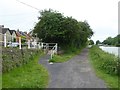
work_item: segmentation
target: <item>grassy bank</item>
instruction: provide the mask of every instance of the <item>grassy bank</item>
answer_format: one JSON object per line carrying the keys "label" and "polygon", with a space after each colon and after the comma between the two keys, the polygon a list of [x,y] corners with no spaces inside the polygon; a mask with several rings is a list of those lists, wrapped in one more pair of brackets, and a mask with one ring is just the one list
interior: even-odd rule
{"label": "grassy bank", "polygon": [[41,65],[38,63],[38,61],[40,57],[41,55],[42,57],[42,53],[39,53],[39,54],[35,56],[34,60],[31,60],[29,63],[17,68],[16,68],[9,72],[5,73],[3,73],[2,78],[2,87],[5,88],[43,88],[47,87],[48,83],[48,78],[49,80],[48,75],[48,73],[46,69]]}
{"label": "grassy bank", "polygon": [[114,56],[116,55],[110,54],[108,53],[103,51],[97,46],[93,46],[90,50],[89,57],[90,55],[90,61],[94,68],[97,76],[103,79],[106,83],[109,88],[118,88],[120,89],[118,84],[119,80],[118,82],[120,75],[119,77],[120,63],[118,57]]}
{"label": "grassy bank", "polygon": [[0,90],[2,89],[2,74],[0,74]]}
{"label": "grassy bank", "polygon": [[65,62],[69,60],[76,55],[80,53],[83,48],[78,49],[74,48],[71,48],[64,50],[64,53],[59,55],[54,55],[53,58],[48,62],[52,62],[59,63]]}

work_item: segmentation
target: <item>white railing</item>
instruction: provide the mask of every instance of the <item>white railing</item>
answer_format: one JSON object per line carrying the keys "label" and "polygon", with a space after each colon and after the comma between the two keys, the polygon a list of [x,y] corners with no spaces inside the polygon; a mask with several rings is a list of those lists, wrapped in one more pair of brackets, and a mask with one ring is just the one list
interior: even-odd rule
{"label": "white railing", "polygon": [[[48,54],[49,51],[49,54],[51,55],[51,60],[54,54],[57,54],[57,43],[42,43],[42,42],[38,42],[34,40],[34,41],[27,40],[27,42],[25,43],[25,47],[22,47],[23,44],[22,43],[21,41],[23,40],[23,38],[19,37],[19,39],[18,39],[18,46],[19,46],[19,49],[22,49],[22,48],[28,48],[28,49],[34,48],[34,49],[43,49],[45,53],[47,53]],[[3,43],[4,47],[7,47],[8,46],[8,44],[11,44],[12,47],[12,43],[15,43],[15,42],[12,42],[12,40],[8,42],[6,37],[6,34],[4,34],[4,38],[3,41],[0,41],[1,43]],[[24,39],[25,41],[26,39]],[[16,43],[17,43],[17,42]],[[10,46],[10,45],[9,45]],[[31,46],[32,45],[32,46]]]}
{"label": "white railing", "polygon": [[58,47],[57,43],[42,43],[41,45],[42,49],[43,47],[44,53],[50,54],[52,60],[54,54],[57,54],[57,47]]}
{"label": "white railing", "polygon": [[52,60],[54,54],[57,54],[57,42],[56,45],[52,48],[50,53],[51,57]]}

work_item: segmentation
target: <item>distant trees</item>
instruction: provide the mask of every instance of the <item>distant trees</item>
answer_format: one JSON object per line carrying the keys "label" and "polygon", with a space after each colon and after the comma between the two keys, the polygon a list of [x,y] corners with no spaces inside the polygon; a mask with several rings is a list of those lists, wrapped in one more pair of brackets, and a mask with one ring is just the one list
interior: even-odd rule
{"label": "distant trees", "polygon": [[94,41],[93,40],[89,40],[89,45],[94,45]]}
{"label": "distant trees", "polygon": [[101,43],[109,45],[120,46],[120,34],[115,37],[114,38],[110,37],[107,38]]}
{"label": "distant trees", "polygon": [[38,23],[36,23],[36,24],[33,31],[33,32],[38,34],[36,35],[45,42],[55,42],[59,44],[61,46],[70,46],[79,47],[85,45],[88,40],[89,37],[90,39],[93,34],[93,32],[89,25],[87,21],[81,22],[80,22],[75,19],[71,17],[66,17],[62,14],[56,11],[54,11],[50,9],[48,10],[44,10],[40,12],[40,15]]}
{"label": "distant trees", "polygon": [[107,39],[103,41],[103,44],[112,45],[114,43],[113,38],[109,37]]}
{"label": "distant trees", "polygon": [[98,39],[96,42],[96,45],[101,44],[101,43]]}

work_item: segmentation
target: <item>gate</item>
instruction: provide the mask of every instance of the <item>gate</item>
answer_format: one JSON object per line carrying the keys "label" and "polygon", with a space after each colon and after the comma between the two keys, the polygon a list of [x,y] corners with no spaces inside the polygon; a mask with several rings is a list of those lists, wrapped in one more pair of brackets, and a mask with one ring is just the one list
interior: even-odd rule
{"label": "gate", "polygon": [[51,60],[53,56],[55,54],[57,54],[57,52],[58,44],[56,43],[41,43],[41,47],[43,48],[44,52],[45,53],[50,55],[51,56]]}

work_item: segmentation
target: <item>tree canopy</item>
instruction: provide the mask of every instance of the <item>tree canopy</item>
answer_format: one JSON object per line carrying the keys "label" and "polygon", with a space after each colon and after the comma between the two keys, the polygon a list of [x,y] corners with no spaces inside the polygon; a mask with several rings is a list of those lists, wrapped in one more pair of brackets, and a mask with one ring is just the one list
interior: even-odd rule
{"label": "tree canopy", "polygon": [[101,43],[109,45],[120,46],[120,34],[115,37],[114,38],[110,37],[107,38]]}
{"label": "tree canopy", "polygon": [[101,44],[101,43],[98,39],[96,42],[96,45]]}
{"label": "tree canopy", "polygon": [[88,38],[92,38],[91,37],[93,34],[93,32],[91,28],[90,27],[90,26],[87,21],[81,22],[82,21],[77,21],[77,20],[71,17],[66,17],[62,14],[56,11],[54,11],[50,9],[48,10],[44,10],[40,12],[40,15],[38,23],[36,23],[36,24],[33,31],[33,32],[38,34],[36,35],[44,42],[58,43],[61,46],[70,46],[79,47],[86,44]]}
{"label": "tree canopy", "polygon": [[89,45],[94,45],[94,41],[93,40],[89,40]]}

